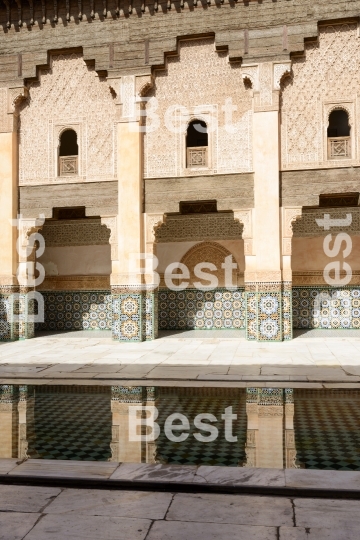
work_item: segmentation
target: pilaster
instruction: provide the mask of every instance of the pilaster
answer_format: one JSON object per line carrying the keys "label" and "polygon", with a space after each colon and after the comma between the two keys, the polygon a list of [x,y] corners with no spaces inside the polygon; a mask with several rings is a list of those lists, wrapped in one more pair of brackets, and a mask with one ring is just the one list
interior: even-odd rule
{"label": "pilaster", "polygon": [[0,88],[0,161],[1,165],[0,172],[0,225],[2,233],[2,245],[0,261],[0,341],[14,340],[18,338],[18,325],[15,320],[18,309],[18,297],[17,266],[18,262],[16,246],[17,238],[17,229],[13,222],[17,218],[18,202],[18,118],[17,105],[27,94],[27,89],[23,87]]}
{"label": "pilaster", "polygon": [[280,341],[292,338],[291,306],[291,284],[283,274],[282,267],[280,206],[280,187],[279,182],[280,160],[279,100],[282,77],[291,69],[290,61],[285,63],[268,62],[242,66],[242,77],[251,83],[253,94],[253,152],[254,174],[254,208],[251,214],[251,233],[247,232],[244,238],[245,250],[245,288],[247,300],[247,336],[248,340],[269,341]]}
{"label": "pilaster", "polygon": [[118,145],[118,206],[119,210],[117,218],[117,258],[112,263],[111,286],[113,301],[113,338],[120,341],[140,341],[157,338],[157,284],[149,283],[145,276],[146,260],[145,218],[143,211],[143,184],[142,171],[143,149],[143,136],[141,106],[141,92],[153,83],[150,75],[130,75],[109,79],[109,83],[116,94],[119,113],[119,119],[117,129]]}

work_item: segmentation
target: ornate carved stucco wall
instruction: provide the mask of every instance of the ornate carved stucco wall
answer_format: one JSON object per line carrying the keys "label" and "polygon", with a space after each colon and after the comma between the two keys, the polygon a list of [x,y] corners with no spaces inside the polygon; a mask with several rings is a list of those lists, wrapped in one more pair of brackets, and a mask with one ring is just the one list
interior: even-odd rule
{"label": "ornate carved stucco wall", "polygon": [[[281,113],[282,165],[283,170],[317,168],[359,165],[358,140],[359,113],[357,109],[357,100],[360,94],[360,42],[356,23],[346,24],[342,23],[320,27],[318,42],[305,43],[305,56],[293,57],[292,77],[286,80],[282,96]],[[327,160],[327,142],[326,138],[329,114],[334,107],[343,108],[349,112],[352,137],[352,159]]]}
{"label": "ornate carved stucco wall", "polygon": [[[148,111],[154,110],[159,117],[161,124],[159,129],[145,135],[145,178],[183,176],[189,172],[185,167],[185,133],[188,120],[199,118],[209,123],[210,116],[213,120],[213,131],[209,137],[209,170],[198,170],[201,175],[207,174],[248,172],[252,171],[252,157],[251,153],[252,141],[251,127],[252,123],[252,109],[250,92],[243,86],[240,64],[229,64],[227,52],[215,52],[214,39],[180,41],[179,56],[168,58],[166,70],[156,71],[155,85],[148,95],[149,99],[147,106]],[[233,132],[226,131],[223,107],[227,98],[232,99],[232,105],[238,108],[233,113]],[[182,120],[184,128],[181,133],[171,133],[164,125],[165,114],[169,107],[174,107],[171,119],[175,125]],[[191,176],[198,173],[192,169]],[[188,114],[181,108],[186,107]]]}
{"label": "ornate carved stucco wall", "polygon": [[[42,184],[60,182],[115,180],[116,168],[115,105],[106,80],[100,78],[93,67],[87,65],[80,54],[52,56],[51,67],[39,71],[39,80],[29,84],[29,96],[21,106],[20,121],[19,166],[19,185]],[[73,128],[77,132],[79,151],[79,174],[78,178],[57,176],[57,152],[59,137],[65,127]]]}

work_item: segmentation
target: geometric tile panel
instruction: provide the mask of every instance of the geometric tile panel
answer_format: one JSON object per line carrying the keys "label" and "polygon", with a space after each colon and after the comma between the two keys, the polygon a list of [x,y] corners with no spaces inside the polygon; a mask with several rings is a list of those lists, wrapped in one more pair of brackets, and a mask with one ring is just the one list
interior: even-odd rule
{"label": "geometric tile panel", "polygon": [[145,330],[146,340],[155,340],[158,336],[158,292],[146,292],[145,300],[146,304],[145,308],[146,328]]}
{"label": "geometric tile panel", "polygon": [[112,328],[113,332],[113,339],[124,341],[134,341],[138,342],[143,340],[143,326],[147,320],[143,316],[145,311],[144,306],[145,301],[143,293],[138,292],[128,293],[112,294],[112,300],[113,322]]}
{"label": "geometric tile panel", "polygon": [[13,304],[14,300],[12,294],[1,294],[0,297],[0,341],[10,341],[15,339],[15,330],[13,321],[12,323]]}
{"label": "geometric tile panel", "polygon": [[282,313],[282,297],[283,293],[279,291],[266,291],[262,292],[247,292],[247,340],[272,341],[281,341],[283,332]]}
{"label": "geometric tile panel", "polygon": [[228,290],[224,288],[217,288],[211,291],[203,291],[196,289],[187,289],[183,291],[172,291],[168,289],[160,289],[158,294],[159,310],[159,329],[163,330],[178,329],[241,329],[245,328],[245,293],[244,289]]}
{"label": "geometric tile panel", "polygon": [[295,287],[292,293],[293,327],[297,329],[306,328],[331,329],[360,329],[360,287],[347,287],[335,289],[330,287]]}
{"label": "geometric tile panel", "polygon": [[40,293],[44,296],[45,316],[45,323],[36,323],[36,330],[107,330],[111,329],[112,321],[112,308],[111,295],[110,291],[64,291],[58,292],[54,291],[47,291]]}

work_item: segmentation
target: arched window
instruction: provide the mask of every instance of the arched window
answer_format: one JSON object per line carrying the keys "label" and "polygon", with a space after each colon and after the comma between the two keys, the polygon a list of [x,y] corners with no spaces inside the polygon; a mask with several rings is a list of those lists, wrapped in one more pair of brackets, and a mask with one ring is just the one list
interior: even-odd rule
{"label": "arched window", "polygon": [[208,166],[208,139],[207,126],[205,122],[200,120],[194,120],[189,123],[187,130],[186,137],[187,159],[187,168],[200,168]]}
{"label": "arched window", "polygon": [[348,113],[342,109],[334,109],[329,116],[329,122],[327,130],[328,144],[328,155],[329,159],[334,159],[351,158],[351,143],[349,117]]}
{"label": "arched window", "polygon": [[67,129],[60,135],[59,154],[59,172],[60,176],[77,175],[78,173],[78,150],[77,133],[72,129]]}

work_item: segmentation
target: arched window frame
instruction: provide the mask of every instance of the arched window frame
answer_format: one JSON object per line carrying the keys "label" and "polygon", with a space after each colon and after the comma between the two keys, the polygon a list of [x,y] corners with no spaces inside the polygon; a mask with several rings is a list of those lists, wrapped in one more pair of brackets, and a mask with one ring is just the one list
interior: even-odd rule
{"label": "arched window frame", "polygon": [[[73,177],[77,177],[81,175],[81,132],[79,124],[67,124],[65,125],[57,126],[57,134],[56,132],[57,140],[55,161],[56,165],[56,176],[59,178]],[[60,150],[61,138],[64,132],[70,130],[76,133],[77,137],[78,155],[76,156],[60,156]],[[70,172],[63,173],[61,169],[62,165],[61,161],[68,161],[70,165],[74,165],[70,167]]]}
{"label": "arched window frame", "polygon": [[[185,150],[184,163],[184,168],[189,171],[196,171],[207,170],[211,168],[211,130],[209,130],[209,118],[207,118],[207,115],[192,115],[188,117],[184,133],[184,146]],[[187,139],[188,129],[190,125],[196,121],[205,123],[207,129],[208,143],[206,147],[187,147]],[[190,154],[192,153],[191,148],[195,149],[196,148],[204,148],[204,160],[203,164],[199,165],[191,165],[191,161]]]}
{"label": "arched window frame", "polygon": [[[355,158],[355,137],[354,139],[355,128],[353,119],[354,117],[352,107],[348,105],[350,104],[338,103],[328,107],[326,115],[325,129],[325,133],[327,153],[327,157],[328,161],[345,160],[350,160]],[[350,128],[350,135],[347,137],[328,137],[328,129],[330,121],[330,115],[337,110],[343,110],[348,116],[348,124]]]}

